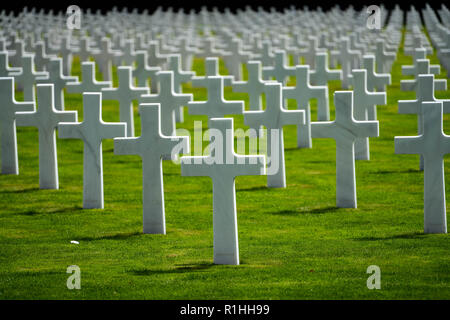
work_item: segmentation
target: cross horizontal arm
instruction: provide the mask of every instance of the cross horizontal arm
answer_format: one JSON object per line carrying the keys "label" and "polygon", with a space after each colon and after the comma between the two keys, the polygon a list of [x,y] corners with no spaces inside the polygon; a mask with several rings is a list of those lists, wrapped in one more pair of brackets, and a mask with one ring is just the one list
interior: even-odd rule
{"label": "cross horizontal arm", "polygon": [[417,100],[399,100],[398,103],[398,113],[403,114],[419,114],[421,109],[421,105],[419,101]]}
{"label": "cross horizontal arm", "polygon": [[114,154],[117,155],[138,155],[142,156],[141,154],[139,137],[125,138],[119,137],[121,138],[114,138]]}
{"label": "cross horizontal arm", "polygon": [[16,125],[19,126],[26,126],[24,127],[31,126],[35,126],[37,123],[36,118],[37,120],[37,113],[33,111],[29,112],[16,112],[15,116],[16,118]]}
{"label": "cross horizontal arm", "polygon": [[211,177],[211,169],[214,168],[210,165],[206,164],[206,162],[212,161],[211,156],[182,156],[181,159],[181,176],[207,176]]}
{"label": "cross horizontal arm", "polygon": [[80,123],[68,123],[62,122],[58,124],[58,137],[61,139],[82,139],[82,134],[80,130]]}
{"label": "cross horizontal arm", "polygon": [[126,136],[127,127],[127,123],[108,123],[101,121],[101,125],[100,123],[101,128],[100,133],[100,137],[102,140],[105,139],[112,139],[118,137],[122,137]]}
{"label": "cross horizontal arm", "polygon": [[420,154],[423,147],[422,145],[423,143],[421,136],[399,136],[395,138],[394,142],[395,146],[395,153],[398,154]]}

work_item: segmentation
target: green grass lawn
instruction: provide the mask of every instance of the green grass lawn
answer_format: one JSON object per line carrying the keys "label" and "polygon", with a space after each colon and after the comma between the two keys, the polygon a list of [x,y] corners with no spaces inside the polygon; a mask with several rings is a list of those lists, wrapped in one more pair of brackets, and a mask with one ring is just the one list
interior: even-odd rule
{"label": "green grass lawn", "polygon": [[[141,161],[138,156],[114,156],[112,139],[103,142],[105,210],[82,210],[82,171],[83,145],[80,140],[57,140],[60,190],[39,190],[37,129],[31,128],[18,128],[19,176],[0,176],[0,299],[450,299],[450,241],[448,235],[424,235],[423,230],[423,172],[419,172],[419,157],[414,155],[395,155],[394,150],[394,136],[417,134],[417,116],[398,114],[397,100],[402,99],[415,99],[414,92],[400,92],[401,65],[411,64],[413,60],[400,52],[392,70],[392,85],[388,87],[388,105],[378,107],[380,137],[370,139],[371,161],[356,161],[358,209],[340,209],[335,207],[335,142],[330,139],[313,139],[313,149],[296,149],[296,127],[285,127],[287,189],[267,189],[265,176],[238,177],[236,181],[240,259],[241,266],[213,265],[212,184],[209,178],[181,177],[179,166],[167,161],[163,163],[167,235],[142,235],[142,180]],[[81,290],[68,290],[66,268],[77,264],[81,270]],[[381,290],[368,290],[366,268],[377,264],[381,270]],[[103,119],[110,122],[119,120],[117,103],[105,102],[103,106]],[[82,118],[81,94],[66,95],[66,110],[79,110],[79,122]],[[193,121],[207,118],[190,116],[185,110],[185,122],[177,126],[193,132]],[[196,99],[205,99],[205,89],[192,89],[186,84],[184,92],[193,92]],[[244,99],[246,94],[237,94],[226,88],[226,99]],[[444,115],[444,130],[450,135],[450,115]],[[244,128],[242,116],[236,116],[234,128]],[[330,96],[341,87],[338,81],[330,84]],[[135,111],[136,135],[140,134],[140,119]],[[445,157],[445,173],[450,178],[450,160]],[[201,72],[203,61],[195,60],[194,70]],[[438,98],[450,98],[450,91],[436,93]],[[75,60],[74,73],[79,74],[79,62]],[[312,119],[317,119],[314,102]],[[434,54],[430,62],[439,63]],[[80,245],[70,244],[71,240],[78,240]],[[446,78],[443,68],[439,78]],[[334,105],[331,116],[334,120]]]}

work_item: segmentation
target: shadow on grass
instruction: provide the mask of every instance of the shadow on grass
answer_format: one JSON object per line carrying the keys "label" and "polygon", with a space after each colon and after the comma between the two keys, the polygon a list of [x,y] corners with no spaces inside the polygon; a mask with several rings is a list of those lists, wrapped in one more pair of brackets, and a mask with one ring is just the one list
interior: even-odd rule
{"label": "shadow on grass", "polygon": [[334,212],[339,211],[337,210],[341,209],[335,206],[328,206],[330,207],[316,208],[315,208],[307,210],[286,210],[271,212],[269,212],[269,214],[278,215],[292,215],[313,214],[322,214]]}
{"label": "shadow on grass", "polygon": [[82,210],[82,207],[78,206],[74,206],[74,207],[61,208],[61,209],[46,211],[45,210],[39,211],[34,209],[16,213],[14,214],[19,215],[32,216],[36,215],[49,214],[68,213],[72,213],[75,211]]}
{"label": "shadow on grass", "polygon": [[262,190],[271,190],[265,186],[256,186],[254,187],[246,188],[242,188],[236,189],[236,191],[243,192],[259,191]]}
{"label": "shadow on grass", "polygon": [[5,190],[0,192],[1,193],[8,194],[12,194],[29,193],[37,191],[39,191],[41,190],[37,187],[33,188],[29,188],[16,190]]}
{"label": "shadow on grass", "polygon": [[329,160],[310,160],[306,162],[310,163],[314,163],[317,164],[326,163],[330,164],[333,163],[334,165],[335,161]]}
{"label": "shadow on grass", "polygon": [[190,264],[181,264],[175,265],[175,268],[171,269],[145,269],[131,270],[127,272],[139,276],[148,276],[162,274],[168,274],[181,273],[194,272],[206,270],[211,268],[215,266],[213,263],[209,263],[205,262],[206,263]]}
{"label": "shadow on grass", "polygon": [[404,170],[388,171],[390,170],[382,171],[375,171],[369,173],[371,174],[392,174],[409,173],[418,173],[422,171],[415,169],[406,169],[408,170]]}
{"label": "shadow on grass", "polygon": [[405,239],[418,239],[423,238],[428,235],[422,232],[412,232],[410,233],[400,234],[387,237],[367,237],[355,238],[352,240],[363,241],[371,241],[386,240]]}
{"label": "shadow on grass", "polygon": [[121,240],[131,238],[131,237],[143,235],[143,233],[141,232],[129,232],[127,233],[119,233],[111,235],[105,235],[97,237],[87,237],[77,238],[77,240],[82,241],[88,241],[107,240]]}

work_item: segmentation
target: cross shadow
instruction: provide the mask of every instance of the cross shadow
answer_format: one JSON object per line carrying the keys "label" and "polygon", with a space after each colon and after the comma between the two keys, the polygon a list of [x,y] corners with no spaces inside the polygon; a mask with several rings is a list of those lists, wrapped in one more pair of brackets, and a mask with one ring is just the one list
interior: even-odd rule
{"label": "cross shadow", "polygon": [[143,234],[142,232],[129,232],[127,233],[119,233],[111,235],[107,235],[96,237],[85,237],[77,238],[77,240],[82,241],[88,241],[107,240],[122,240],[127,239],[136,236],[144,235]]}
{"label": "cross shadow", "polygon": [[255,186],[257,187],[243,188],[236,189],[236,191],[245,192],[257,191],[262,190],[269,190],[271,189],[265,186]]}
{"label": "cross shadow", "polygon": [[20,215],[31,216],[43,214],[50,214],[67,213],[71,213],[78,210],[82,210],[82,207],[78,206],[73,206],[75,207],[71,207],[63,208],[59,209],[50,211],[40,211],[33,209],[21,212],[14,213],[17,215]]}
{"label": "cross shadow", "polygon": [[162,274],[171,274],[180,273],[195,272],[209,269],[215,266],[213,263],[209,263],[205,262],[206,263],[190,264],[181,264],[175,265],[175,268],[171,269],[141,269],[131,270],[127,272],[139,276],[148,276]]}
{"label": "cross shadow", "polygon": [[328,160],[311,160],[306,162],[311,163],[318,163],[316,164],[325,163],[334,163],[334,161]]}
{"label": "cross shadow", "polygon": [[300,150],[303,148],[292,147],[287,148],[284,149],[286,153],[286,151],[291,151]]}
{"label": "cross shadow", "polygon": [[34,188],[30,188],[15,190],[5,190],[0,192],[0,193],[9,194],[18,193],[16,194],[23,193],[29,193],[41,190],[37,187]]}
{"label": "cross shadow", "polygon": [[330,207],[315,208],[307,210],[280,210],[282,211],[269,212],[269,214],[278,215],[292,215],[313,214],[323,214],[335,212],[341,209],[335,206],[328,206]]}
{"label": "cross shadow", "polygon": [[408,169],[406,170],[401,170],[391,171],[387,170],[383,171],[378,171],[368,172],[371,174],[392,174],[409,173],[418,173],[422,171],[415,169]]}
{"label": "cross shadow", "polygon": [[428,235],[422,232],[410,232],[412,233],[399,234],[391,236],[385,237],[367,237],[355,238],[352,240],[361,241],[371,241],[386,240],[405,239],[419,239],[423,238],[427,236]]}

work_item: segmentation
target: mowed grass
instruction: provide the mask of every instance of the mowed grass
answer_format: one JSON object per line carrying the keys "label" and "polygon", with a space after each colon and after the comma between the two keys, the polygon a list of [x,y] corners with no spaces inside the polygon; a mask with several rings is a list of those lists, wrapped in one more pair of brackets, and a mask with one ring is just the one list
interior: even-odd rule
{"label": "mowed grass", "polygon": [[[77,140],[57,140],[60,190],[39,190],[38,164],[38,136],[35,128],[18,128],[20,176],[0,176],[0,299],[450,299],[450,240],[447,234],[433,235],[423,233],[423,172],[419,172],[419,157],[414,155],[395,155],[394,150],[394,135],[417,135],[416,115],[398,115],[398,99],[415,99],[414,92],[400,92],[401,65],[412,64],[412,58],[403,55],[401,49],[392,70],[392,84],[388,88],[388,105],[378,107],[380,137],[370,139],[371,161],[356,161],[358,209],[338,209],[335,205],[335,142],[330,139],[313,139],[313,149],[296,149],[296,127],[285,127],[287,189],[267,189],[265,176],[243,176],[236,179],[239,243],[241,266],[222,266],[213,264],[212,185],[209,178],[180,176],[180,166],[165,160],[163,165],[167,235],[146,235],[142,233],[142,178],[141,161],[138,156],[115,156],[111,139],[103,142],[105,210],[82,210],[83,143]],[[381,268],[381,290],[368,290],[366,268],[375,264]],[[81,270],[81,290],[68,290],[66,268],[77,264]],[[80,121],[83,117],[81,94],[66,95],[66,110],[78,110]],[[119,120],[117,103],[104,101],[103,120],[112,122]],[[193,121],[202,119],[206,130],[205,117],[189,116],[185,109],[185,122],[177,127],[193,131]],[[194,93],[196,99],[205,99],[205,89],[193,89],[187,84],[183,91]],[[245,94],[237,94],[226,88],[226,99],[246,99]],[[235,116],[235,128],[246,129],[241,116]],[[444,115],[444,130],[450,135],[450,116]],[[340,81],[330,84],[330,98],[340,87]],[[140,134],[140,122],[136,105],[135,112],[136,135]],[[194,69],[202,74],[203,62],[196,59]],[[436,93],[437,98],[450,98],[450,91]],[[450,162],[445,157],[445,174],[450,177]],[[76,59],[73,72],[79,75],[79,63]],[[316,110],[313,102],[312,118],[316,120]],[[439,63],[434,54],[430,62]],[[70,244],[71,240],[78,240],[80,245]],[[439,78],[446,78],[443,68]],[[449,191],[450,178],[445,182]],[[226,72],[221,62],[221,73]]]}

